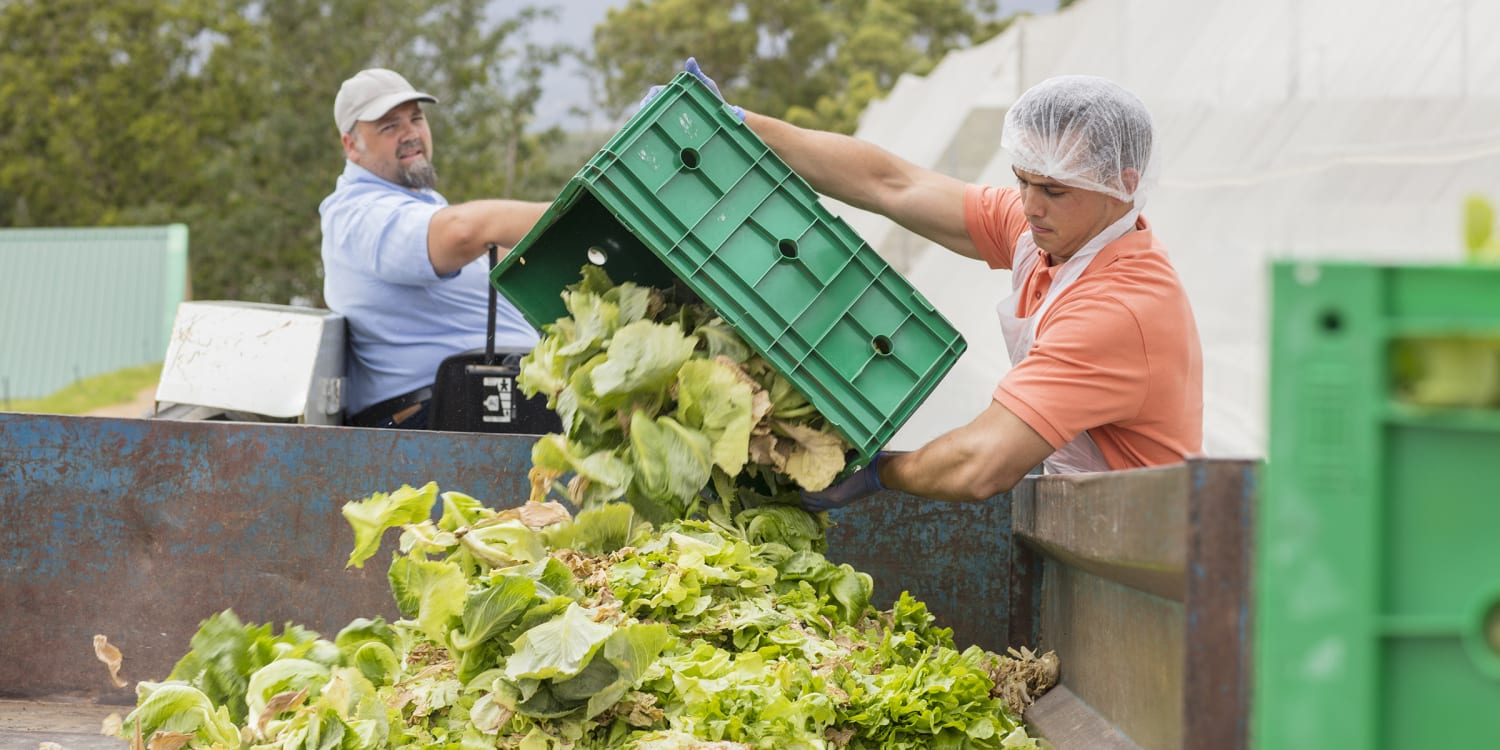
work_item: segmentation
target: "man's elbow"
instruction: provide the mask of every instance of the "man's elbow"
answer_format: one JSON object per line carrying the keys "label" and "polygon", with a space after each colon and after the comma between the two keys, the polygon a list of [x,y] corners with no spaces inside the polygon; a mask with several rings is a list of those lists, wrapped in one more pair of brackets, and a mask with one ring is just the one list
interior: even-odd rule
{"label": "man's elbow", "polygon": [[480,222],[463,211],[449,207],[439,211],[433,216],[428,235],[428,251],[433,267],[439,274],[450,273],[463,267],[477,255],[473,249],[481,246]]}
{"label": "man's elbow", "polygon": [[1018,471],[1009,467],[1003,467],[998,471],[987,472],[982,476],[978,477],[970,485],[973,489],[974,497],[969,499],[976,501],[985,500],[1008,492],[1016,486],[1026,474],[1026,469]]}
{"label": "man's elbow", "polygon": [[434,224],[444,244],[454,247],[467,247],[479,245],[483,240],[482,236],[484,224],[483,217],[471,210],[467,210],[463,207],[450,206],[438,212],[433,218]]}

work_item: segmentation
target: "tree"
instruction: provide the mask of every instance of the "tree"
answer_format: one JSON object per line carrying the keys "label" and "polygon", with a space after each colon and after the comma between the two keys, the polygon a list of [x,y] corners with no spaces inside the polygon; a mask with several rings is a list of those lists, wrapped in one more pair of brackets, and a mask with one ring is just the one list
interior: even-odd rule
{"label": "tree", "polygon": [[222,135],[225,118],[201,118],[196,103],[203,95],[202,79],[194,73],[204,60],[194,42],[216,33],[212,23],[219,10],[214,0],[163,3],[150,0],[125,0],[102,4],[87,0],[13,1],[0,4],[0,96],[6,103],[0,113],[0,222],[10,226],[116,224],[130,206],[150,203],[175,204],[188,202],[205,187],[198,166],[206,155],[191,148],[192,143]]}
{"label": "tree", "polygon": [[525,44],[525,31],[545,12],[526,6],[503,18],[491,18],[488,0],[126,0],[100,4],[84,0],[0,0],[0,91],[8,105],[0,114],[0,223],[11,226],[81,226],[186,222],[191,230],[190,266],[194,296],[278,302],[299,298],[321,303],[319,202],[331,191],[344,162],[331,110],[340,82],[365,66],[391,67],[442,100],[430,110],[441,189],[452,201],[486,197],[550,198],[571,173],[546,158],[561,133],[529,131],[541,71],[568,49]]}
{"label": "tree", "polygon": [[993,20],[998,8],[993,0],[741,0],[721,4],[690,0],[630,0],[625,7],[612,10],[595,32],[594,66],[611,109],[622,113],[637,102],[651,84],[662,83],[678,71],[684,58],[695,55],[730,100],[749,109],[783,117],[809,127],[852,133],[867,102],[889,90],[903,73],[927,73],[946,53],[987,39],[1005,28]]}

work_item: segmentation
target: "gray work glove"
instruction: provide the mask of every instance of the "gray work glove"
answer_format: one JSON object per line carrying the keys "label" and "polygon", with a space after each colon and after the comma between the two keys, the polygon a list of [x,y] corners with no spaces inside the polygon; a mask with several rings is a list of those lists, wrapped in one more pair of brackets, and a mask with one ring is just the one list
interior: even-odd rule
{"label": "gray work glove", "polygon": [[[695,76],[709,88],[721,102],[725,103],[738,121],[743,122],[745,118],[745,110],[741,107],[727,104],[724,99],[715,82],[703,72],[694,58],[689,56],[685,64],[685,70]],[[654,85],[648,91],[639,105],[643,107],[663,89],[664,85]]]}
{"label": "gray work glove", "polygon": [[878,476],[878,465],[885,453],[877,452],[868,464],[845,479],[823,490],[816,492],[801,492],[801,503],[803,508],[811,512],[826,511],[845,507],[885,489]]}

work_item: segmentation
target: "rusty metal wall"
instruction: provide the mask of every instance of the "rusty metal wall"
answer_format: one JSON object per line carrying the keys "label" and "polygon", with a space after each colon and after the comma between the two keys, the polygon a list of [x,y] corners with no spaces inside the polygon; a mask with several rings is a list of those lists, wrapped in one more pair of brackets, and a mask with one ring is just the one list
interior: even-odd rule
{"label": "rusty metal wall", "polygon": [[[245,621],[303,625],[330,636],[356,616],[395,616],[385,575],[396,533],[388,531],[385,550],[359,570],[345,568],[353,537],[338,509],[348,500],[431,480],[500,508],[525,500],[533,437],[400,431],[314,426],[65,417],[0,413],[0,697],[60,699],[133,704],[133,690],[113,688],[92,652],[92,635],[104,634],[124,652],[123,676],[130,680],[161,679],[188,649],[188,639],[205,617],[230,607]],[[905,589],[926,603],[961,645],[978,644],[994,650],[1034,640],[1036,583],[1024,551],[1011,544],[1009,496],[963,507],[891,494],[834,516],[827,555],[873,575],[878,605],[885,606]]]}
{"label": "rusty metal wall", "polygon": [[1058,652],[1062,666],[1062,682],[1029,710],[1026,718],[1060,750],[1197,750],[1242,750],[1248,746],[1250,623],[1250,550],[1258,461],[1201,459],[1175,466],[1104,474],[1046,477],[1017,488],[1013,507],[1017,539],[1043,554],[1040,644]]}
{"label": "rusty metal wall", "polygon": [[961,646],[974,644],[1003,654],[1008,646],[1036,646],[1038,628],[1041,557],[1013,542],[1010,494],[1002,495],[980,503],[946,503],[888,491],[848,509],[835,511],[829,515],[837,525],[828,530],[828,557],[871,574],[875,585],[874,602],[885,608],[905,590],[927,605],[939,624],[953,629],[955,641]]}
{"label": "rusty metal wall", "polygon": [[244,621],[301,624],[330,636],[356,616],[396,615],[384,575],[396,532],[388,532],[387,549],[358,570],[344,568],[354,539],[339,510],[345,501],[430,480],[501,506],[525,500],[530,438],[289,425],[85,418],[0,414],[0,644],[0,697],[81,697],[106,702],[134,703],[132,688],[114,689],[92,653],[92,635],[104,634],[124,652],[123,674],[128,680],[161,679],[188,649],[188,640],[204,617],[230,607]]}

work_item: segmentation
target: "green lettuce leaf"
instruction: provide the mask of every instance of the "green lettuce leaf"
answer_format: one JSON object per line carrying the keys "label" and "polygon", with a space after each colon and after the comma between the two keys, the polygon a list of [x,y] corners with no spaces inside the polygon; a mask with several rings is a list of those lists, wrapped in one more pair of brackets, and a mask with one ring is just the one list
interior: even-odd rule
{"label": "green lettuce leaf", "polygon": [[814,550],[823,545],[824,541],[823,529],[818,519],[798,505],[779,503],[769,503],[744,510],[734,518],[735,522],[744,529],[747,540],[757,544],[776,543],[798,550]]}
{"label": "green lettuce leaf", "polygon": [[606,361],[594,368],[591,375],[592,390],[606,403],[619,404],[625,401],[620,397],[639,392],[651,392],[663,390],[672,382],[681,366],[688,360],[696,346],[696,339],[686,336],[678,327],[642,320],[630,324],[620,329],[609,343]]}
{"label": "green lettuce leaf", "polygon": [[176,682],[157,683],[142,681],[137,683],[138,705],[123,719],[122,736],[130,737],[138,730],[143,739],[149,741],[156,732],[172,732],[192,735],[202,746],[233,748],[241,746],[239,729],[230,718],[228,709],[214,704],[203,692],[191,686]]}
{"label": "green lettuce leaf", "polygon": [[688,505],[693,502],[709,480],[712,464],[710,440],[702,433],[688,428],[669,417],[653,419],[641,412],[635,412],[631,419],[629,455],[634,469],[629,498],[638,511],[650,522],[659,523],[683,517]]}
{"label": "green lettuce leaf", "polygon": [[558,350],[558,355],[574,359],[592,357],[603,350],[620,326],[620,311],[618,305],[607,301],[602,296],[586,292],[573,292],[566,295],[566,304],[574,323],[572,340]]}
{"label": "green lettuce leaf", "polygon": [[361,644],[349,658],[349,662],[367,679],[373,683],[383,685],[391,684],[397,677],[401,667],[400,660],[391,646],[374,641]]}
{"label": "green lettuce leaf", "polygon": [[561,354],[561,350],[570,345],[574,337],[574,325],[571,319],[564,318],[543,327],[544,334],[538,344],[521,359],[516,384],[527,397],[534,397],[539,394],[545,394],[549,408],[556,408],[558,395],[562,392],[570,377],[573,367],[571,363],[572,358]]}
{"label": "green lettuce leaf", "polygon": [[571,498],[580,506],[589,507],[623,497],[632,479],[633,470],[630,464],[612,451],[596,451],[588,454],[576,444],[561,435],[550,434],[542,437],[533,445],[532,458],[534,467],[562,474],[572,473],[584,482],[578,486],[584,491]]}
{"label": "green lettuce leaf", "polygon": [[692,329],[693,334],[701,340],[706,354],[709,359],[724,357],[738,363],[743,363],[750,359],[754,352],[728,323],[719,317],[715,316],[703,324]]}
{"label": "green lettuce leaf", "polygon": [[390,528],[407,524],[414,524],[429,519],[437,496],[437,484],[429,482],[420,489],[414,489],[406,484],[392,494],[376,493],[362,501],[347,503],[342,507],[342,514],[350,524],[355,536],[355,546],[345,567],[363,568],[363,562],[376,552],[383,532]]}
{"label": "green lettuce leaf", "polygon": [[807,491],[817,491],[827,488],[846,465],[844,455],[846,443],[835,434],[796,423],[777,421],[774,430],[794,443],[786,458],[785,474]]}
{"label": "green lettuce leaf", "polygon": [[247,714],[245,695],[250,675],[275,659],[308,657],[325,664],[334,664],[341,658],[337,646],[320,640],[315,632],[290,624],[278,635],[273,635],[271,625],[243,624],[231,610],[226,610],[203,621],[191,640],[191,650],[174,666],[167,681],[183,681],[199,689],[216,705],[226,706],[234,722],[245,722]]}
{"label": "green lettuce leaf", "polygon": [[277,695],[305,689],[312,695],[317,695],[330,676],[332,670],[326,665],[302,659],[279,659],[268,664],[251,675],[247,689],[246,698],[248,713],[247,723],[251,726],[257,726],[263,719],[262,714],[270,703]]}
{"label": "green lettuce leaf", "polygon": [[459,617],[467,597],[469,579],[455,562],[409,557],[402,557],[394,561],[388,573],[388,579],[402,614],[408,617],[415,617],[428,638],[438,643],[445,643],[450,619]]}
{"label": "green lettuce leaf", "polygon": [[443,511],[436,528],[446,531],[454,531],[461,527],[472,525],[483,519],[488,511],[477,499],[463,493],[449,491],[440,494]]}
{"label": "green lettuce leaf", "polygon": [[607,503],[588,507],[579,512],[572,524],[562,524],[542,531],[548,544],[555,549],[571,549],[586,554],[602,555],[612,553],[635,542],[642,535],[649,532],[649,525],[638,519],[633,507],[627,503]]}
{"label": "green lettuce leaf", "polygon": [[531,606],[536,598],[536,581],[530,578],[514,575],[505,575],[488,586],[470,590],[461,613],[462,628],[451,633],[449,643],[457,650],[467,650],[501,632],[520,619]]}
{"label": "green lettuce leaf", "polygon": [[589,660],[615,630],[611,625],[595,622],[588,611],[576,604],[570,604],[561,617],[530,629],[516,641],[514,654],[506,661],[505,674],[511,680],[533,679],[537,680],[577,675]]}
{"label": "green lettuce leaf", "polygon": [[611,682],[583,694],[587,699],[586,718],[593,718],[615,705],[628,691],[636,686],[673,639],[667,626],[660,623],[636,623],[614,631],[605,642],[600,658],[596,657],[595,661],[604,661],[612,666],[615,677]]}
{"label": "green lettuce leaf", "polygon": [[748,459],[749,443],[752,424],[752,389],[731,366],[715,359],[695,359],[684,364],[677,373],[678,406],[676,414],[683,425],[703,433],[711,441],[714,464],[731,476],[739,474]]}
{"label": "green lettuce leaf", "polygon": [[491,518],[474,525],[458,538],[464,549],[482,563],[493,568],[507,567],[518,564],[535,562],[546,557],[547,553],[540,534],[527,526],[521,520],[503,520]]}

